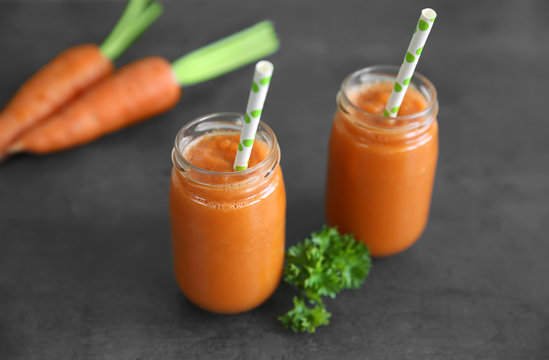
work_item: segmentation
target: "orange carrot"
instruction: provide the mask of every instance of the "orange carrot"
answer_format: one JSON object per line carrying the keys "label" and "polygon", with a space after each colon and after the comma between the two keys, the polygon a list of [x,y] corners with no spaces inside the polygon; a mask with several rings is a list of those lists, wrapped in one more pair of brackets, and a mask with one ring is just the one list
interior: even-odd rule
{"label": "orange carrot", "polygon": [[123,67],[113,75],[103,80],[72,103],[53,116],[43,125],[28,132],[10,148],[8,152],[16,152],[23,150],[40,154],[49,153],[89,142],[101,136],[165,111],[174,106],[177,102],[181,94],[181,89],[171,69],[170,63],[161,57],[149,57],[137,61]]}
{"label": "orange carrot", "polygon": [[188,54],[170,64],[162,58],[156,57],[146,58],[125,66],[109,77],[105,78],[44,122],[22,136],[6,151],[11,154],[24,151],[39,154],[46,154],[89,142],[101,136],[165,111],[174,106],[181,95],[180,87],[206,81],[258,59],[275,51],[278,47],[278,39],[270,22],[265,21]]}
{"label": "orange carrot", "polygon": [[101,46],[90,44],[79,45],[65,50],[27,80],[10,101],[0,115],[0,158],[7,148],[15,139],[34,126],[45,120],[85,90],[112,73],[114,66],[112,61],[122,53],[162,12],[162,6],[156,3],[151,4],[149,0],[130,0],[125,10],[116,26]]}
{"label": "orange carrot", "polygon": [[26,82],[15,95],[0,116],[0,154],[18,136],[32,126],[53,113],[68,101],[113,71],[113,64],[110,60],[103,56],[98,46],[91,44],[86,44],[73,47],[66,50],[61,53]]}

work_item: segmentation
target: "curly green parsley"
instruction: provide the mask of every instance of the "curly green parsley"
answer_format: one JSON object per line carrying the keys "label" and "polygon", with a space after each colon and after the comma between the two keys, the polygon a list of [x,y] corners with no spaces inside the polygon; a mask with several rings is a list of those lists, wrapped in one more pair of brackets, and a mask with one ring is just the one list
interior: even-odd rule
{"label": "curly green parsley", "polygon": [[322,231],[310,234],[312,238],[308,238],[289,249],[286,255],[286,263],[284,269],[284,280],[296,287],[300,295],[293,298],[294,308],[284,315],[277,318],[288,328],[295,332],[306,331],[313,334],[317,326],[328,325],[331,314],[326,309],[322,301],[322,296],[328,296],[334,298],[339,291],[346,289],[356,289],[360,287],[369,273],[371,266],[371,261],[368,248],[349,234],[340,235],[336,228],[325,225]]}

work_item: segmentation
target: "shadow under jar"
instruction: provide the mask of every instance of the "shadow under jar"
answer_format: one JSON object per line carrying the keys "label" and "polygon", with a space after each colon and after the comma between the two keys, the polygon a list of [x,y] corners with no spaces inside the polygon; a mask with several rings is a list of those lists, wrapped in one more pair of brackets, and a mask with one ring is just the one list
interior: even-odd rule
{"label": "shadow under jar", "polygon": [[282,273],[284,257],[286,196],[280,164],[280,150],[274,133],[263,121],[259,124],[254,146],[263,152],[263,158],[254,166],[250,159],[250,168],[244,171],[213,171],[200,168],[189,161],[190,154],[198,152],[199,157],[213,145],[203,139],[219,136],[221,141],[214,140],[215,146],[231,145],[229,155],[227,151],[220,152],[234,160],[243,117],[237,113],[217,113],[202,117],[189,123],[179,131],[172,154],[173,165],[170,189],[170,211],[175,277],[183,293],[194,303],[204,309],[219,313],[236,313],[249,310],[261,304],[273,293],[279,283]]}
{"label": "shadow under jar", "polygon": [[[337,110],[330,135],[325,212],[328,223],[345,233],[351,233],[368,246],[373,256],[380,257],[394,254],[406,249],[416,242],[425,228],[428,218],[438,153],[438,127],[437,118],[438,106],[436,89],[428,79],[417,73],[412,77],[405,100],[401,106],[399,116],[391,118],[380,115],[392,88],[399,67],[387,66],[374,66],[354,72],[345,79],[337,96]],[[369,98],[369,94],[385,86],[383,95],[375,99]]]}

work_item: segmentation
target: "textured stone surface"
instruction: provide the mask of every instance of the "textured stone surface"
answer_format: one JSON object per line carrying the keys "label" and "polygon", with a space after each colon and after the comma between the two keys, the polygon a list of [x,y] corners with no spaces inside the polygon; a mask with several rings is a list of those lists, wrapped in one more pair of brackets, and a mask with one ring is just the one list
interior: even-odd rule
{"label": "textured stone surface", "polygon": [[[440,98],[440,156],[430,222],[420,241],[405,253],[375,262],[371,275],[361,290],[345,292],[327,304],[333,315],[332,324],[313,335],[287,333],[275,319],[290,307],[292,290],[283,284],[261,308],[236,316],[218,316],[197,309],[180,294],[172,277],[167,198],[171,147],[177,130],[192,118],[215,111],[243,111],[250,86],[251,66],[211,82],[186,89],[179,104],[171,112],[78,149],[46,157],[18,156],[0,165],[0,359],[161,359],[184,358],[305,359],[358,358],[387,359],[549,359],[549,122],[547,118],[548,1],[454,2],[374,1],[165,1],[166,13],[117,63],[121,65],[141,56],[155,54],[171,59],[267,17],[274,21],[281,39],[281,50],[271,58],[276,67],[263,117],[274,129],[280,141],[288,198],[287,243],[292,245],[323,224],[323,204],[327,143],[337,90],[344,76],[361,67],[380,63],[400,64],[422,5],[432,5],[440,14],[417,69],[436,83]],[[4,103],[27,76],[62,49],[81,42],[101,42],[124,6],[121,1],[0,1],[0,103]]]}

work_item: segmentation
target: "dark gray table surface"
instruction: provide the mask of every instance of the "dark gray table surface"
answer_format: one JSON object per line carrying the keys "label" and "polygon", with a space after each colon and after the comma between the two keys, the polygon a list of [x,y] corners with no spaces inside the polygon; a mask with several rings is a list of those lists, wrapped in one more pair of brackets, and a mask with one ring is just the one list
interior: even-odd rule
{"label": "dark gray table surface", "polygon": [[[116,62],[119,66],[146,55],[160,55],[173,60],[186,52],[266,18],[274,20],[282,47],[272,58],[276,68],[263,116],[279,137],[288,199],[287,222],[287,247],[322,226],[327,146],[337,89],[345,76],[356,69],[375,64],[400,64],[421,7],[432,6],[440,14],[418,67],[439,89],[440,154],[429,225],[417,244],[402,254],[375,261],[371,275],[360,290],[344,292],[326,305],[333,314],[331,324],[313,335],[288,333],[275,318],[290,308],[293,290],[283,283],[267,302],[249,313],[229,316],[214,315],[196,308],[180,293],[173,278],[167,201],[172,143],[178,128],[204,113],[244,110],[252,72],[250,66],[208,83],[186,89],[179,104],[170,112],[85,146],[50,156],[17,156],[0,165],[0,359],[180,359],[185,358],[306,359],[549,359],[549,138],[547,62],[549,58],[549,2],[545,1],[279,1],[164,1],[166,11],[159,21]],[[122,1],[0,1],[0,104],[4,104],[25,78],[64,48],[83,42],[101,42],[123,9]]]}

